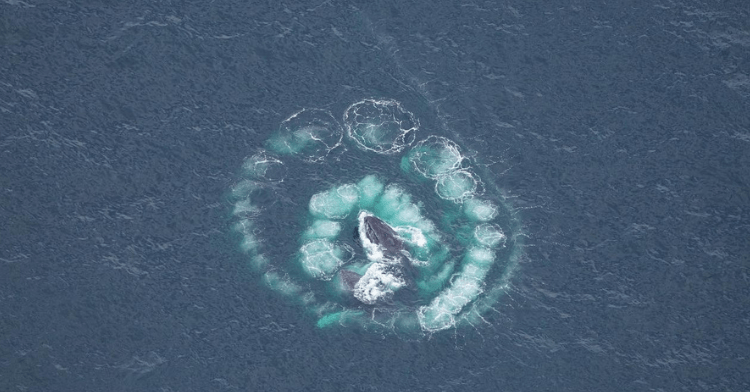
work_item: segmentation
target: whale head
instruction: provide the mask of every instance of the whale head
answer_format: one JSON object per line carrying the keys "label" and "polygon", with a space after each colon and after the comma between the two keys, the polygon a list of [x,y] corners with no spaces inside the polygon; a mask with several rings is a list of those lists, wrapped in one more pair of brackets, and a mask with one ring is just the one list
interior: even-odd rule
{"label": "whale head", "polygon": [[386,258],[393,260],[400,259],[405,248],[403,240],[393,228],[382,220],[375,216],[363,211],[360,214],[359,235],[363,245],[368,252],[368,258],[376,257],[381,255]]}

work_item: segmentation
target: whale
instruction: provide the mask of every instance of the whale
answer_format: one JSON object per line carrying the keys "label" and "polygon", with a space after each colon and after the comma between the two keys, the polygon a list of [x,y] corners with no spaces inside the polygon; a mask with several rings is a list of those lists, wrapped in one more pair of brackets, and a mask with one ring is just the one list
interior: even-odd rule
{"label": "whale", "polygon": [[403,252],[405,249],[403,240],[392,227],[374,215],[365,215],[361,217],[361,223],[359,229],[360,238],[364,243],[368,242],[376,246],[382,252],[383,256],[391,260],[396,261],[403,257]]}
{"label": "whale", "polygon": [[414,280],[409,267],[409,254],[404,240],[393,227],[378,217],[366,211],[361,211],[358,217],[359,225],[355,230],[354,234],[361,244],[369,263],[363,274],[344,268],[339,272],[339,278],[344,289],[349,292],[360,302],[367,305],[374,305],[390,303],[396,292],[405,287],[415,287]]}

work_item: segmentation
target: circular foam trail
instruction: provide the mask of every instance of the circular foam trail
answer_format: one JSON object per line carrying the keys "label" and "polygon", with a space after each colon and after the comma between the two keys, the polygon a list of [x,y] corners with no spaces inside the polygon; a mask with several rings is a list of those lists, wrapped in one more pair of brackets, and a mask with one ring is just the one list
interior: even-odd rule
{"label": "circular foam trail", "polygon": [[340,145],[343,135],[343,131],[339,123],[329,112],[319,109],[303,109],[283,121],[278,130],[268,141],[269,148],[277,154],[299,156],[305,160],[313,162],[322,160],[335,148]]}
{"label": "circular foam trail", "polygon": [[497,216],[498,210],[494,204],[488,201],[476,198],[472,198],[464,201],[464,213],[470,220],[482,222],[489,222]]}
{"label": "circular foam trail", "polygon": [[357,204],[359,199],[359,195],[358,188],[353,185],[343,185],[343,186],[313,195],[310,201],[309,206],[310,213],[317,218],[338,219],[343,219],[350,213]]}
{"label": "circular foam trail", "polygon": [[264,180],[272,182],[282,182],[286,175],[286,167],[281,160],[266,151],[260,151],[260,152],[246,159],[243,165],[243,169],[248,177],[258,180]]}
{"label": "circular foam trail", "polygon": [[399,152],[414,141],[415,133],[419,125],[413,115],[408,111],[404,110],[399,102],[391,100],[381,100],[367,99],[351,105],[344,113],[344,123],[347,129],[349,137],[356,142],[361,149],[383,154],[391,154]]}
{"label": "circular foam trail", "polygon": [[472,173],[465,170],[458,170],[442,175],[438,177],[436,185],[436,191],[439,196],[444,199],[454,201],[460,201],[466,198],[473,196],[477,188],[477,181]]}
{"label": "circular foam trail", "polygon": [[464,159],[457,144],[447,138],[436,136],[431,136],[417,143],[407,155],[406,158],[411,166],[419,173],[426,178],[433,179],[446,175],[461,168]]}
{"label": "circular foam trail", "polygon": [[336,238],[339,234],[341,230],[341,225],[339,222],[327,220],[317,220],[313,222],[311,227],[307,229],[303,235],[305,238],[312,239],[327,239]]}
{"label": "circular foam trail", "polygon": [[[396,101],[368,99],[350,105],[343,117],[350,137],[342,138],[343,132],[328,111],[307,108],[286,119],[267,143],[270,151],[262,150],[244,161],[241,177],[230,190],[234,231],[240,236],[239,248],[248,259],[248,266],[259,273],[264,284],[300,306],[316,318],[318,328],[359,326],[368,331],[392,332],[413,337],[486,322],[496,303],[509,288],[508,282],[518,267],[517,255],[520,250],[519,227],[498,193],[493,195],[474,160],[464,157],[457,143],[440,136],[430,136],[411,147],[399,158],[401,172],[374,161],[394,162],[389,158],[359,152],[365,150],[387,155],[401,152],[413,143],[418,121]],[[343,142],[358,148],[342,148],[340,154],[328,157],[331,150]]]}
{"label": "circular foam trail", "polygon": [[504,246],[506,239],[505,235],[500,227],[496,225],[486,224],[479,224],[474,231],[474,239],[479,245],[493,248],[500,245]]}
{"label": "circular foam trail", "polygon": [[346,258],[346,251],[341,247],[328,240],[320,239],[305,243],[300,249],[300,262],[303,268],[311,277],[322,280],[330,280],[333,276],[344,263]]}

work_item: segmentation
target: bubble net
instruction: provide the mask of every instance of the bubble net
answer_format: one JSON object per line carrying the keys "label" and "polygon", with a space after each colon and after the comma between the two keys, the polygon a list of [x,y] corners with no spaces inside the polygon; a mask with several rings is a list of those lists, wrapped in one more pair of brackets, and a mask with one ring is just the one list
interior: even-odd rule
{"label": "bubble net", "polygon": [[267,142],[270,149],[280,155],[297,155],[310,162],[322,161],[331,150],[340,145],[343,135],[343,131],[339,123],[329,112],[319,109],[303,109],[282,122],[277,132],[272,135]]}
{"label": "bubble net", "polygon": [[418,125],[417,121],[411,113],[403,109],[399,102],[392,100],[380,100],[368,99],[353,104],[347,109],[344,115],[344,120],[349,136],[361,149],[383,154],[391,154],[399,152],[413,142]]}
{"label": "bubble net", "polygon": [[[487,189],[477,169],[456,143],[444,137],[430,136],[412,146],[419,122],[396,101],[367,99],[350,105],[343,116],[348,138],[341,140],[337,121],[326,111],[306,108],[287,119],[266,143],[271,151],[262,151],[246,159],[241,176],[230,192],[234,231],[240,235],[240,250],[248,256],[249,265],[261,275],[264,285],[297,303],[315,317],[318,328],[357,326],[368,330],[423,335],[479,323],[500,298],[517,266],[518,243],[508,208],[497,195],[485,195]],[[325,159],[334,148],[351,141],[355,146],[328,163]],[[381,160],[362,165],[362,150]],[[390,163],[401,170],[387,170],[381,162]],[[406,150],[400,157],[394,155]]]}

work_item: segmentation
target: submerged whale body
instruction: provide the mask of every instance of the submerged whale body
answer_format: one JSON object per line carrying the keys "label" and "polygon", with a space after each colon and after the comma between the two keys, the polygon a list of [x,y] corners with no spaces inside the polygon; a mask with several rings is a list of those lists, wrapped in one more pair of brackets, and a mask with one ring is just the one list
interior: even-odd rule
{"label": "submerged whale body", "polygon": [[361,279],[362,276],[352,271],[343,268],[340,272],[341,279],[345,287],[348,291],[353,291],[356,286],[357,282]]}

